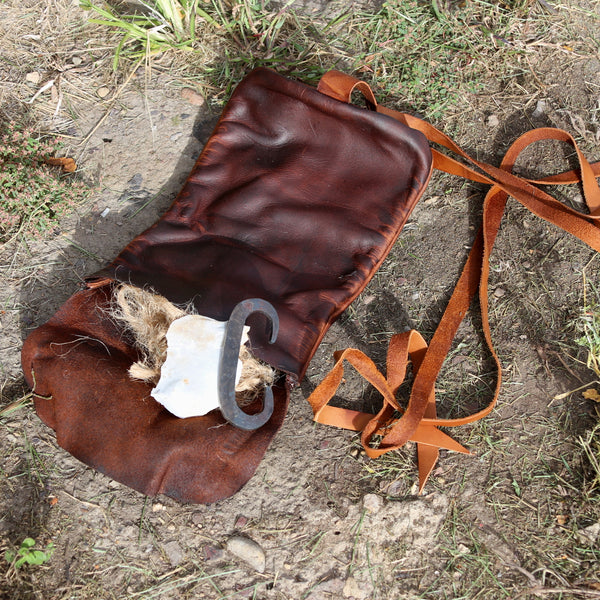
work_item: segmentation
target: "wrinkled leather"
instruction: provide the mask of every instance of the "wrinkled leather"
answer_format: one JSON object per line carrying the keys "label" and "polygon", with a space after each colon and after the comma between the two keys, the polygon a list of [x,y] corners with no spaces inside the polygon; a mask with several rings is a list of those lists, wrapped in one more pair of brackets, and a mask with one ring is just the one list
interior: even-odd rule
{"label": "wrinkled leather", "polygon": [[[286,414],[291,384],[302,376],[327,328],[364,288],[389,251],[431,176],[431,153],[425,136],[386,116],[350,105],[265,69],[257,69],[238,86],[189,177],[170,209],[156,224],[132,241],[109,266],[88,279],[86,289],[77,292],[47,323],[33,332],[25,342],[22,355],[25,377],[35,393],[37,414],[57,433],[58,443],[85,463],[146,494],[164,493],[185,502],[211,502],[235,493],[253,473]],[[243,431],[225,423],[219,411],[189,419],[176,419],[152,399],[150,385],[128,379],[127,368],[139,357],[126,335],[105,315],[115,280],[151,288],[178,304],[192,301],[199,314],[226,321],[235,305],[246,298],[261,297],[275,306],[281,323],[276,343],[269,345],[267,323],[251,319],[250,344],[255,354],[287,375],[275,387],[275,411],[267,425],[255,431]]]}
{"label": "wrinkled leather", "polygon": [[279,314],[280,326],[277,342],[270,347],[265,326],[250,333],[253,350],[262,359],[281,370],[300,378],[327,328],[362,290],[395,241],[431,174],[431,152],[425,137],[392,119],[332,99],[307,86],[282,78],[269,70],[256,70],[240,84],[174,205],[157,224],[131,242],[103,275],[153,288],[176,303],[192,300],[199,313],[225,321],[236,304],[247,297],[259,297],[271,302]]}

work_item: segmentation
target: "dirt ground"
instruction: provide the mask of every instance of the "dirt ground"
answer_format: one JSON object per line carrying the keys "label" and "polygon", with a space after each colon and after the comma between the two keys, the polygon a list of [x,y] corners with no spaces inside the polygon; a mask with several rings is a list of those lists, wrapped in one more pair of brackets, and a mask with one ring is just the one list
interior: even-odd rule
{"label": "dirt ground", "polygon": [[[474,453],[470,456],[444,452],[423,495],[416,495],[414,446],[372,462],[363,454],[355,434],[313,424],[306,398],[332,364],[332,351],[352,345],[365,351],[383,368],[389,336],[410,326],[430,336],[453,286],[477,224],[480,187],[437,174],[390,255],[362,295],[329,331],[300,386],[294,391],[287,419],[251,481],[236,496],[209,506],[182,505],[166,497],[148,498],[86,467],[58,447],[53,432],[41,423],[30,403],[0,419],[0,598],[13,599],[248,598],[272,600],[488,598],[600,598],[600,502],[585,490],[589,470],[580,441],[597,420],[596,405],[572,390],[595,381],[577,344],[574,324],[584,303],[583,275],[597,284],[600,262],[592,250],[511,202],[492,259],[491,299],[493,334],[503,365],[504,384],[497,409],[485,420],[451,433]],[[18,362],[23,339],[53,314],[85,277],[105,265],[131,239],[155,221],[169,205],[214,126],[219,113],[209,101],[195,105],[159,61],[150,74],[140,68],[112,101],[99,99],[99,88],[119,89],[103,70],[95,71],[75,48],[52,59],[62,69],[63,104],[48,91],[32,104],[49,127],[58,118],[84,177],[94,185],[93,198],[47,239],[0,248],[0,377],[2,409],[27,393]],[[600,57],[567,52],[531,53],[532,69],[507,81],[489,80],[444,126],[464,148],[479,158],[497,164],[511,141],[533,126],[558,126],[574,133],[589,159],[600,160]],[[438,385],[441,414],[466,414],[486,404],[494,381],[473,314],[462,327]],[[25,78],[34,70],[50,78],[52,64],[19,63],[17,56],[7,56],[1,68],[5,113],[33,96],[38,88]],[[520,167],[531,176],[566,169],[573,157],[561,147],[543,143],[524,158]],[[14,549],[28,536],[41,548],[52,542],[56,550],[47,564],[14,570],[4,558],[5,550]],[[364,410],[376,410],[378,395],[349,373],[341,393],[346,398],[359,398]],[[55,34],[51,2],[43,7],[29,3],[33,26]],[[2,4],[0,39],[9,34],[11,18],[24,4]],[[242,558],[232,551],[231,539],[239,536],[257,543]],[[577,188],[558,191],[573,206],[582,207]],[[590,27],[592,20],[582,17],[572,27]],[[265,553],[264,569],[250,560]],[[584,4],[594,12],[599,3]]]}

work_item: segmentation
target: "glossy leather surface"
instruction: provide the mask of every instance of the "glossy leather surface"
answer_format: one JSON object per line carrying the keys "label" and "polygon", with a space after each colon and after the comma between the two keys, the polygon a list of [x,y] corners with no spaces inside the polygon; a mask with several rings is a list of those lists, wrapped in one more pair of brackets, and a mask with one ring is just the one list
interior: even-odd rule
{"label": "glossy leather surface", "polygon": [[387,254],[425,186],[431,172],[431,154],[426,137],[388,117],[332,99],[310,87],[285,79],[269,70],[257,69],[238,86],[213,134],[173,206],[158,223],[130,243],[103,275],[153,288],[175,303],[193,301],[198,313],[225,321],[235,305],[246,298],[261,297],[275,306],[281,323],[277,342],[272,346],[267,343],[268,329],[256,327],[250,334],[254,352],[272,366],[300,378],[328,326],[357,297]]}
{"label": "glossy leather surface", "polygon": [[[155,225],[132,241],[106,269],[89,278],[87,288],[74,294],[48,323],[35,330],[25,342],[22,355],[24,374],[34,391],[37,414],[57,433],[58,443],[83,462],[146,494],[164,493],[184,502],[212,502],[235,493],[252,475],[286,414],[291,384],[301,377],[327,328],[363,289],[390,249],[427,182],[431,171],[431,153],[425,137],[388,117],[337,101],[314,89],[261,68],[248,76],[237,88],[193,170],[171,208]],[[276,344],[268,345],[269,329],[259,316],[249,323],[253,353],[287,374],[274,388],[275,410],[268,423],[256,431],[242,431],[225,422],[219,411],[188,419],[176,419],[152,399],[150,385],[129,379],[127,369],[137,356],[130,339],[106,315],[115,279],[154,289],[176,304],[192,301],[200,314],[226,321],[234,306],[244,299],[258,297],[275,305],[281,324]]]}

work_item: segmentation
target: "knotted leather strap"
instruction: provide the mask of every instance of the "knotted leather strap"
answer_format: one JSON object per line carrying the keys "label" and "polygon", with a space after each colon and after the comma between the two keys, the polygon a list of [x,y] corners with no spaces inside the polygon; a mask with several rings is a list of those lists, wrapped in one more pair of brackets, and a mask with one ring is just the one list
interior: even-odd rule
{"label": "knotted leather strap", "polygon": [[[489,260],[509,196],[513,197],[535,214],[574,235],[600,252],[600,189],[596,181],[600,174],[600,162],[589,164],[571,135],[559,129],[543,128],[531,131],[518,138],[509,149],[498,168],[473,159],[447,136],[423,120],[377,105],[373,94],[367,84],[343,73],[333,71],[326,74],[319,85],[319,90],[341,101],[349,102],[353,90],[360,90],[365,96],[369,107],[424,133],[429,140],[457,154],[473,166],[463,163],[432,148],[434,167],[442,171],[492,186],[484,199],[482,225],[476,237],[454,291],[429,346],[418,332],[411,331],[393,335],[388,350],[386,376],[382,375],[372,361],[358,349],[348,349],[334,354],[335,366],[308,399],[317,422],[362,432],[361,441],[368,456],[375,457],[402,446],[409,440],[417,442],[421,491],[437,460],[440,447],[467,453],[465,448],[439,430],[439,426],[454,427],[475,421],[489,414],[497,401],[501,384],[501,365],[492,342],[488,314],[488,294]],[[494,394],[487,407],[471,415],[453,419],[437,419],[434,385],[457,330],[478,290],[484,339],[496,365],[497,376]],[[576,151],[581,168],[538,180],[523,179],[514,175],[512,170],[520,153],[533,143],[549,139],[570,143]],[[378,415],[328,406],[342,379],[345,360],[382,394],[384,401]],[[582,214],[562,204],[535,186],[572,183],[581,182],[590,215]],[[397,404],[395,395],[405,376],[409,360],[413,363],[414,378],[411,395],[405,410]],[[375,446],[375,436],[383,436]]]}

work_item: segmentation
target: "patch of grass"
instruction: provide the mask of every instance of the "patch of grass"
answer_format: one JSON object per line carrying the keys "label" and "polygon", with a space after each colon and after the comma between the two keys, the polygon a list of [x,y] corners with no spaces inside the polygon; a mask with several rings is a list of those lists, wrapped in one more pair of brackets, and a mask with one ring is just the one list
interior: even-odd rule
{"label": "patch of grass", "polygon": [[[265,0],[148,0],[125,4],[129,9],[112,8],[99,0],[81,0],[82,7],[99,15],[89,21],[123,33],[114,43],[113,66],[117,68],[122,58],[138,60],[166,52],[185,50],[185,78],[191,78],[197,85],[210,89],[214,100],[220,102],[227,98],[235,85],[253,68],[260,66],[272,67],[285,75],[298,77],[308,83],[316,83],[325,71],[335,68],[354,73],[376,86],[376,94],[382,102],[399,101],[402,109],[420,113],[427,119],[436,120],[463,105],[469,94],[481,90],[492,74],[495,81],[508,80],[529,71],[528,58],[534,46],[536,52],[568,52],[570,36],[563,14],[549,13],[542,6],[524,2],[492,3],[486,0],[474,0],[460,7],[441,1],[425,3],[414,0],[388,0],[376,8],[350,9],[342,3],[331,3],[319,15],[296,12],[293,2],[276,3]],[[590,50],[584,39],[578,52]]]}
{"label": "patch of grass", "polygon": [[580,443],[584,451],[590,465],[592,474],[588,486],[588,493],[592,494],[593,493],[597,494],[600,489],[600,422],[584,437],[580,437]]}
{"label": "patch of grass", "polygon": [[60,218],[68,213],[87,196],[89,189],[80,181],[73,179],[71,174],[63,175],[58,169],[47,164],[48,159],[56,157],[61,151],[61,147],[54,139],[41,137],[25,126],[11,122],[0,123],[0,244],[20,235],[29,236],[41,236],[56,227]]}
{"label": "patch of grass", "polygon": [[[575,324],[576,331],[581,335],[575,341],[579,346],[583,347],[587,355],[586,365],[594,372],[596,376],[600,378],[600,292],[594,284],[586,278],[584,271],[583,276],[583,305],[581,313]],[[586,491],[591,494],[597,494],[600,487],[600,420],[586,435],[579,438],[580,445],[583,449],[591,470],[591,475]],[[590,384],[583,393],[585,397],[600,404],[600,392]]]}
{"label": "patch of grass", "polygon": [[587,366],[600,378],[600,294],[598,290],[592,282],[588,281],[584,273],[584,295],[582,312],[576,324],[577,329],[581,335],[576,341],[577,344],[585,349],[587,353]]}
{"label": "patch of grass", "polygon": [[172,49],[179,50],[190,50],[195,42],[196,16],[202,17],[210,23],[214,23],[211,17],[199,7],[199,0],[150,0],[146,2],[140,0],[126,4],[122,11],[106,3],[89,0],[80,0],[80,7],[95,13],[99,16],[88,20],[92,23],[106,26],[123,32],[123,36],[115,49],[113,67],[116,71],[122,52],[135,59]]}
{"label": "patch of grass", "polygon": [[329,43],[343,50],[350,59],[354,70],[378,87],[377,94],[382,102],[401,97],[401,108],[421,113],[425,118],[437,120],[449,110],[464,106],[470,93],[482,90],[491,77],[498,82],[528,70],[526,56],[531,53],[530,44],[538,43],[548,50],[561,47],[561,41],[568,34],[561,25],[561,21],[530,2],[493,3],[486,0],[476,0],[458,5],[438,0],[432,3],[413,0],[386,0],[378,10],[350,11],[325,30]]}
{"label": "patch of grass", "polygon": [[[493,59],[495,67],[503,66],[497,57],[521,52],[511,39],[519,36],[523,23],[530,12],[525,6],[502,7],[480,0],[476,0],[463,9],[451,11],[439,3],[433,5],[412,0],[389,0],[377,9],[356,11],[341,7],[328,9],[328,17],[301,15],[292,10],[292,2],[277,4],[264,0],[204,1],[192,0],[157,0],[139,3],[141,10],[125,12],[110,8],[96,0],[81,0],[81,6],[101,16],[89,21],[125,32],[114,50],[114,67],[118,66],[121,56],[136,59],[170,50],[188,50],[205,53],[207,46],[214,50],[215,60],[200,66],[199,79],[217,89],[225,89],[225,98],[236,83],[252,68],[266,66],[313,83],[328,69],[337,67],[355,72],[376,84],[382,100],[400,95],[405,105],[429,118],[439,117],[468,93],[481,88],[481,78],[490,67],[485,64]],[[181,15],[181,24],[175,24],[171,15]]]}
{"label": "patch of grass", "polygon": [[305,82],[316,82],[327,69],[339,60],[339,53],[324,34],[327,25],[321,21],[298,15],[291,7],[292,1],[282,6],[262,0],[239,0],[226,4],[220,0],[213,0],[214,19],[219,25],[221,60],[204,70],[212,85],[225,90],[226,97],[237,82],[250,70],[257,67],[271,67],[284,74],[301,77]]}
{"label": "patch of grass", "polygon": [[[493,472],[489,488],[484,495],[472,498],[472,502],[465,502],[465,496],[452,508],[439,536],[440,548],[445,556],[439,575],[428,590],[440,590],[442,598],[529,598],[518,594],[529,585],[550,594],[554,584],[559,583],[566,598],[576,597],[580,590],[573,582],[584,579],[580,576],[589,569],[596,552],[590,547],[583,547],[576,534],[579,523],[586,523],[585,511],[559,484],[557,489],[546,487],[554,478],[553,471],[539,468],[530,474],[533,480],[517,479],[509,473]],[[532,488],[534,480],[541,484]]]}
{"label": "patch of grass", "polygon": [[30,392],[20,398],[11,402],[7,405],[0,408],[0,419],[6,418],[10,415],[19,410],[31,402],[33,396]]}
{"label": "patch of grass", "polygon": [[291,2],[282,6],[259,0],[245,0],[229,2],[214,0],[203,2],[196,0],[157,0],[139,1],[139,10],[125,11],[110,7],[98,0],[81,0],[82,7],[98,14],[100,18],[90,18],[90,22],[124,32],[114,51],[113,68],[118,68],[122,58],[137,60],[170,51],[190,50],[205,57],[212,54],[214,60],[203,61],[198,74],[203,83],[225,90],[226,97],[233,87],[250,69],[260,66],[270,66],[288,74],[302,74],[305,80],[318,79],[325,69],[317,69],[317,73],[311,78],[315,65],[319,65],[319,56],[327,45],[319,44],[319,33],[310,18],[298,16],[290,7]]}
{"label": "patch of grass", "polygon": [[376,82],[383,100],[391,96],[401,96],[403,104],[430,117],[439,116],[448,106],[456,101],[456,94],[477,90],[478,84],[472,64],[479,51],[468,26],[457,17],[434,10],[432,5],[400,0],[389,0],[375,13],[361,13],[351,19],[348,44],[356,49],[354,68],[365,77]]}
{"label": "patch of grass", "polygon": [[[416,493],[418,479],[415,445],[410,442],[407,446],[391,452],[386,453],[374,460],[365,456],[361,463],[365,474],[362,479],[376,481],[381,491],[391,497],[403,497]],[[365,455],[358,439],[352,452],[357,458]]]}
{"label": "patch of grass", "polygon": [[[129,595],[129,598],[143,598],[147,600],[164,597],[167,594],[178,591],[182,588],[190,588],[196,585],[207,582],[214,583],[213,580],[222,577],[227,577],[238,572],[238,569],[228,569],[212,574],[206,574],[202,569],[183,576],[171,577],[165,578],[157,584],[138,592],[134,592]],[[220,599],[224,597],[220,591],[218,591]]]}

